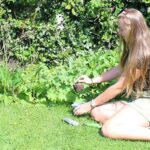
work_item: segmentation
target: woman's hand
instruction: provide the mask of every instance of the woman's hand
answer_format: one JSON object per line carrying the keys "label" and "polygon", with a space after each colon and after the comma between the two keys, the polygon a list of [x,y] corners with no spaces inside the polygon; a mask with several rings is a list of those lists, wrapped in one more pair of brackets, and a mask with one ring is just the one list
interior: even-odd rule
{"label": "woman's hand", "polygon": [[82,104],[75,108],[73,111],[75,115],[81,115],[85,113],[89,113],[87,112],[91,111],[92,108],[90,102],[89,102]]}
{"label": "woman's hand", "polygon": [[91,77],[90,79],[87,75],[83,75],[79,77],[76,81],[77,83],[81,83],[92,84],[93,83]]}

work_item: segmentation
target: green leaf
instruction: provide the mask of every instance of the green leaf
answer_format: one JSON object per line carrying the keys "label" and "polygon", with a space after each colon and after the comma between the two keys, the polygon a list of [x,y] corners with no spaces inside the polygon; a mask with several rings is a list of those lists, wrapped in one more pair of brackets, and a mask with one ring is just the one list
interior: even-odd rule
{"label": "green leaf", "polygon": [[69,3],[65,8],[65,9],[70,10],[72,7]]}
{"label": "green leaf", "polygon": [[76,13],[74,7],[72,10],[72,14],[75,16],[79,15]]}

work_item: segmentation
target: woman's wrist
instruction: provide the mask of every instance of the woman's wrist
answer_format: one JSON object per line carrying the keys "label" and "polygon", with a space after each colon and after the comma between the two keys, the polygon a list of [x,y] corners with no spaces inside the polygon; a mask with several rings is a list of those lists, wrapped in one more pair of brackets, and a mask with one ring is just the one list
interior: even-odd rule
{"label": "woman's wrist", "polygon": [[97,76],[99,77],[91,78],[91,85],[103,82],[102,79],[102,77],[101,76]]}
{"label": "woman's wrist", "polygon": [[91,109],[95,108],[96,106],[95,98],[94,100],[93,98],[90,102]]}

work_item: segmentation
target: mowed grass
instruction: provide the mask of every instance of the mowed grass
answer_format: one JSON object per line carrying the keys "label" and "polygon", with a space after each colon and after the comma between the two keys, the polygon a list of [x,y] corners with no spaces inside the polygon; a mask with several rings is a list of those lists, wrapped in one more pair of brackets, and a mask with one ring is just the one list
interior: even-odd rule
{"label": "mowed grass", "polygon": [[79,117],[79,118],[72,115],[72,110],[70,106],[62,105],[49,106],[43,105],[33,105],[13,104],[5,106],[6,105],[2,104],[0,106],[0,150],[150,150],[150,142],[138,141],[114,140],[103,137],[100,133],[99,129],[93,127],[83,126],[83,125],[75,127],[67,124],[62,121],[62,118],[69,117],[81,123],[92,121],[88,116]]}

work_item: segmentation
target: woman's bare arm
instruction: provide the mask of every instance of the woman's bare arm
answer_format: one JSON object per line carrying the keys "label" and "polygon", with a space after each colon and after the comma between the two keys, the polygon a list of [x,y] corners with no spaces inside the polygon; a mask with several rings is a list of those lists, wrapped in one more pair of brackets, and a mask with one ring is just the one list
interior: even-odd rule
{"label": "woman's bare arm", "polygon": [[92,81],[95,85],[95,83],[99,83],[107,81],[112,80],[120,76],[122,73],[121,67],[119,65],[111,69],[99,76],[92,79]]}
{"label": "woman's bare arm", "polygon": [[[90,111],[92,108],[92,107],[96,107],[103,104],[104,103],[109,101],[114,98],[119,94],[124,91],[125,87],[124,85],[126,81],[126,79],[128,76],[124,73],[122,73],[117,82],[113,85],[106,89],[103,93],[98,96],[93,100],[89,102],[83,104],[74,109],[74,114],[77,115],[81,115],[85,113]],[[140,76],[140,70],[137,69],[135,76],[135,82]],[[94,103],[92,103],[93,101]],[[94,106],[92,105],[94,104]]]}
{"label": "woman's bare arm", "polygon": [[115,97],[124,90],[123,85],[125,80],[125,76],[123,73],[119,79],[117,83],[113,85],[106,89],[103,93],[98,96],[93,100],[81,105],[80,105],[74,109],[74,114],[77,115],[81,115],[85,113],[90,111],[93,107],[96,107],[103,104],[104,103],[109,101],[113,98]]}
{"label": "woman's bare arm", "polygon": [[97,77],[95,77],[92,79],[87,76],[88,75],[83,75],[79,77],[76,81],[76,82],[81,83],[85,83],[90,85],[91,84],[95,84],[111,80],[116,78],[120,76],[122,72],[121,68],[119,65],[109,70],[101,75]]}
{"label": "woman's bare arm", "polygon": [[109,87],[101,94],[95,98],[95,106],[101,105],[102,104],[112,99],[122,92],[123,92],[124,88],[124,85],[123,87],[125,80],[126,76],[124,74],[122,75],[121,76],[118,81],[118,82]]}
{"label": "woman's bare arm", "polygon": [[[95,101],[95,106],[101,105],[102,104],[114,98],[122,92],[124,91],[125,87],[126,78],[128,78],[128,76],[124,73],[122,73],[122,74],[116,83],[105,90],[103,93],[96,97],[94,101]],[[140,71],[138,68],[136,71],[135,77],[135,81],[139,78],[141,74],[140,75]]]}

